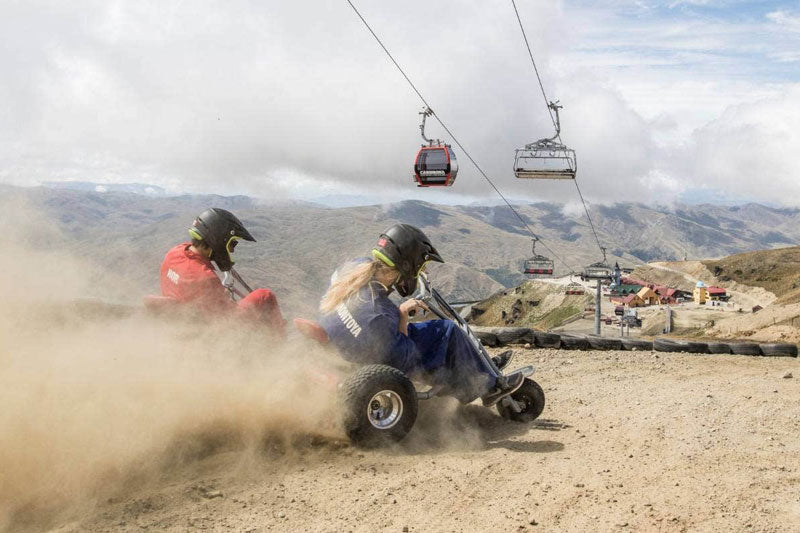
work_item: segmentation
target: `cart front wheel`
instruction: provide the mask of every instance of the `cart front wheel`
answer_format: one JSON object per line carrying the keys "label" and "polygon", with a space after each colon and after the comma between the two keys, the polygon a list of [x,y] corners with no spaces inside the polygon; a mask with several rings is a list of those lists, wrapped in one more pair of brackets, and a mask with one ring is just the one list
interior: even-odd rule
{"label": "cart front wheel", "polygon": [[498,412],[502,418],[524,423],[532,422],[538,418],[544,410],[545,404],[545,396],[544,392],[538,383],[531,379],[526,378],[521,386],[518,390],[511,394],[511,398],[515,401],[520,409],[519,412],[502,400],[496,404]]}

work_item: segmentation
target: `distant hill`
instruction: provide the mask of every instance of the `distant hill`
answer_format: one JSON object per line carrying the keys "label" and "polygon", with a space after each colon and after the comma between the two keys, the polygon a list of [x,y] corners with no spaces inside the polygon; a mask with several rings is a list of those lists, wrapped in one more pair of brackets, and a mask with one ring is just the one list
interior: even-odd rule
{"label": "distant hill", "polygon": [[161,187],[153,185],[137,183],[111,183],[105,184],[93,182],[73,181],[49,181],[42,184],[42,185],[49,188],[82,191],[99,192],[103,193],[108,192],[118,192],[140,194],[151,196],[167,196],[166,190]]}
{"label": "distant hill", "polygon": [[593,298],[589,290],[583,295],[565,295],[565,286],[533,280],[529,280],[516,287],[503,290],[483,301],[473,305],[469,319],[470,323],[481,326],[498,326],[527,327],[544,330],[549,330],[562,325],[565,321],[580,315]]}
{"label": "distant hill", "polygon": [[[312,315],[332,271],[344,261],[367,253],[380,232],[395,221],[419,225],[431,238],[449,264],[432,270],[435,282],[446,296],[455,300],[483,300],[501,287],[514,287],[522,282],[521,263],[530,253],[530,239],[523,225],[506,206],[446,206],[417,201],[402,201],[387,205],[361,206],[335,209],[305,202],[264,201],[244,196],[189,195],[166,197],[109,190],[105,192],[44,188],[21,188],[0,186],[0,199],[33,206],[58,225],[63,235],[46,245],[79,254],[125,278],[142,293],[158,290],[157,270],[167,248],[187,239],[186,229],[195,216],[208,206],[219,206],[236,212],[259,241],[255,244],[245,243],[236,250],[241,273],[256,285],[271,286],[289,309]],[[800,212],[751,204],[742,207],[680,206],[671,209],[637,204],[590,207],[600,240],[609,245],[609,261],[631,266],[654,259],[706,258],[800,242]],[[528,224],[541,236],[542,242],[567,264],[556,261],[556,272],[563,274],[599,259],[599,251],[585,217],[566,215],[559,204],[537,203],[517,207]],[[540,244],[536,252],[551,254]]]}
{"label": "distant hill", "polygon": [[720,282],[734,281],[741,284],[756,287],[760,287],[778,296],[776,303],[788,304],[800,302],[800,246],[736,254],[720,260],[702,262],[716,277]]}

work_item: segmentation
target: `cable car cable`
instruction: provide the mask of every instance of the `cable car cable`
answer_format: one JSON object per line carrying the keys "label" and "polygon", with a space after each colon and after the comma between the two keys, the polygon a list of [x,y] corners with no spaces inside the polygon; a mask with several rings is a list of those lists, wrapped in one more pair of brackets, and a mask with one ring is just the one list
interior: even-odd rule
{"label": "cable car cable", "polygon": [[[517,211],[497,187],[445,124],[434,111],[432,115],[457,145],[486,181],[487,181],[525,227],[532,237],[537,238],[544,247],[570,271],[575,270],[542,241],[525,220]],[[371,34],[423,103],[430,109],[431,107],[428,102],[417,88],[374,31],[358,10],[351,0],[345,0],[347,2]]]}
{"label": "cable car cable", "polygon": [[585,211],[586,215],[595,238],[599,248],[603,248],[598,236],[587,206],[577,182],[577,177],[574,180],[577,190]]}
{"label": "cable car cable", "polygon": [[[556,136],[560,142],[562,142],[558,126],[552,111],[537,67],[532,52],[519,12],[516,5],[515,0],[511,0],[512,5],[525,43],[532,66],[534,71],[551,120],[558,133]],[[600,241],[583,196],[577,181],[577,177],[573,178],[574,181],[592,231],[597,243],[598,247],[602,249],[602,245]]]}
{"label": "cable car cable", "polygon": [[[512,5],[514,10],[521,30],[526,47],[537,79],[549,114],[554,127],[557,128],[556,121],[553,115],[552,111],[548,105],[549,100],[547,98],[539,72],[534,59],[530,45],[514,0],[511,0]],[[558,137],[560,142],[560,134],[556,137]]]}

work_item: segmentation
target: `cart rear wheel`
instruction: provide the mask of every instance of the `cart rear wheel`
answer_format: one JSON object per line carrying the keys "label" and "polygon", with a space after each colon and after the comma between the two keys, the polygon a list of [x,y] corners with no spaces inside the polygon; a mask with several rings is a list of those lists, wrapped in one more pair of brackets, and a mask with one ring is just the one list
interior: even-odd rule
{"label": "cart rear wheel", "polygon": [[368,365],[361,368],[343,382],[340,388],[344,430],[353,444],[364,447],[377,447],[394,443],[403,439],[411,429],[416,419],[418,406],[415,388],[412,383],[404,373],[388,365]]}

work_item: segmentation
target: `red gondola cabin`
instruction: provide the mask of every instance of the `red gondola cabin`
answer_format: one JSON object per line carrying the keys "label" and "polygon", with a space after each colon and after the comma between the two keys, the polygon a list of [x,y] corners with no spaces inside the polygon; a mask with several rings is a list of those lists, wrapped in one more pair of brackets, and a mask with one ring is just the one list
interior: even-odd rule
{"label": "red gondola cabin", "polygon": [[455,182],[458,171],[458,163],[454,152],[449,145],[435,145],[431,146],[422,146],[419,151],[416,157],[414,167],[414,179],[419,187],[435,187],[452,186]]}

